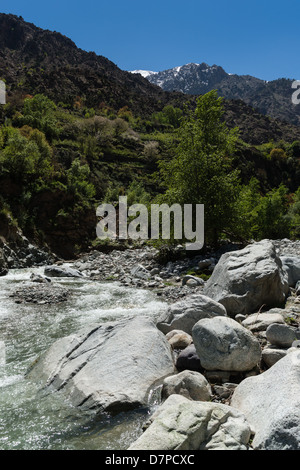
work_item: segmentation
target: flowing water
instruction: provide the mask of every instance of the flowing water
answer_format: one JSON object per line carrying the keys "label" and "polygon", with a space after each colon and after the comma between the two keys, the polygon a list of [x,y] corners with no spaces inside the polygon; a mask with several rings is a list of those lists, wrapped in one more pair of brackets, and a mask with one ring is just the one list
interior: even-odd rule
{"label": "flowing water", "polygon": [[[142,425],[146,419],[151,407],[128,413],[122,413],[114,417],[108,415],[100,417],[90,413],[85,413],[75,408],[58,392],[50,393],[39,390],[36,384],[30,382],[25,375],[32,363],[59,338],[78,331],[84,327],[94,323],[114,320],[134,315],[148,315],[155,318],[166,305],[157,299],[154,293],[144,290],[124,287],[116,283],[93,282],[88,280],[71,278],[52,279],[52,284],[62,286],[73,292],[68,301],[58,304],[16,304],[14,298],[9,296],[19,287],[28,282],[32,272],[43,274],[43,267],[34,269],[12,270],[7,276],[0,278],[0,341],[5,342],[5,359],[0,352],[0,450],[13,449],[62,449],[105,449],[114,450],[125,449],[142,433]],[[157,405],[155,392],[152,397],[152,408]]]}

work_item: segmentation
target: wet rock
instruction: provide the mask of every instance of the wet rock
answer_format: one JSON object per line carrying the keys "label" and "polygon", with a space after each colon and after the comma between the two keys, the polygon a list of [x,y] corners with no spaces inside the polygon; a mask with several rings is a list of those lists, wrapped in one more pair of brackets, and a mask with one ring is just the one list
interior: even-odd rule
{"label": "wet rock", "polygon": [[74,277],[78,278],[83,277],[83,274],[78,270],[68,267],[61,267],[54,265],[50,266],[46,266],[44,270],[44,274],[47,276],[52,277]]}
{"label": "wet rock", "polygon": [[51,282],[51,279],[49,278],[47,278],[35,273],[32,273],[30,277],[30,279],[32,282],[41,283],[47,283]]}
{"label": "wet rock", "polygon": [[163,334],[158,330],[152,320],[146,317],[136,317],[116,322],[108,322],[56,341],[50,349],[29,374],[29,378],[47,386],[54,390],[60,390],[70,399],[72,404],[85,410],[92,409],[100,412],[111,411],[117,412],[135,408],[147,404],[149,388],[155,381],[175,372],[171,349]]}
{"label": "wet rock", "polygon": [[37,283],[37,285],[29,284],[26,283],[21,287],[15,290],[11,296],[15,299],[15,302],[19,304],[24,302],[28,303],[44,305],[42,304],[54,304],[63,302],[67,301],[71,294],[70,290],[63,288],[59,286],[52,286],[51,283],[45,282],[47,283]]}

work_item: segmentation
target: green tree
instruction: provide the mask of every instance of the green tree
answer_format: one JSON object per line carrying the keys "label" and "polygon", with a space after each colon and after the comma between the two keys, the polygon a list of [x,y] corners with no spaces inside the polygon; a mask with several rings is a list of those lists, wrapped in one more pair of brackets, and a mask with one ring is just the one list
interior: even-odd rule
{"label": "green tree", "polygon": [[198,98],[195,111],[189,112],[186,118],[182,119],[178,134],[178,145],[173,158],[168,162],[164,161],[160,165],[162,177],[168,189],[164,198],[168,203],[193,204],[204,204],[205,216],[205,241],[216,243],[221,234],[226,230],[231,231],[237,218],[237,201],[240,189],[239,172],[231,169],[232,157],[238,135],[238,129],[229,130],[222,119],[223,113],[223,100],[217,96],[217,92],[214,90]]}
{"label": "green tree", "polygon": [[32,98],[26,98],[24,101],[23,115],[20,119],[23,125],[27,125],[40,130],[50,139],[57,137],[59,133],[58,125],[58,121],[55,115],[56,107],[55,103],[45,96],[41,94],[37,94]]}
{"label": "green tree", "polygon": [[287,196],[288,190],[282,183],[278,188],[275,188],[268,192],[265,196],[261,198],[259,203],[255,209],[257,213],[257,226],[258,226],[256,238],[260,239],[265,238],[270,238],[272,239],[288,237],[290,236],[290,223],[287,216],[288,208],[289,205]]}
{"label": "green tree", "polygon": [[2,128],[0,132],[0,142],[2,142],[2,149],[0,148],[0,173],[7,173],[18,182],[23,183],[29,183],[40,177],[48,176],[51,167],[51,150],[45,139],[45,136],[40,132],[36,130],[32,132],[28,138],[23,136],[18,129],[10,128]]}
{"label": "green tree", "polygon": [[299,239],[300,237],[300,185],[293,197],[293,201],[288,210],[287,217],[291,230],[291,237]]}
{"label": "green tree", "polygon": [[88,204],[89,200],[93,198],[95,194],[95,189],[92,183],[89,182],[88,179],[90,175],[90,167],[86,164],[82,165],[79,159],[75,159],[72,163],[70,168],[67,172],[67,189],[69,193],[73,194],[74,198],[80,200],[84,205]]}

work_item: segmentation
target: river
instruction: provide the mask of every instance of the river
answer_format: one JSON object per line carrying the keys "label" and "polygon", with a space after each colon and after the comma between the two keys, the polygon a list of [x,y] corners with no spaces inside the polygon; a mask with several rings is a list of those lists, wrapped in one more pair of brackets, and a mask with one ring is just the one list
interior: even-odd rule
{"label": "river", "polygon": [[53,285],[64,286],[73,293],[65,303],[40,305],[25,303],[17,304],[11,294],[19,287],[29,281],[31,273],[43,274],[43,267],[34,269],[12,270],[4,277],[0,278],[0,340],[5,342],[5,363],[0,364],[0,450],[41,450],[45,449],[62,450],[124,450],[142,433],[142,425],[151,411],[157,406],[159,394],[154,391],[147,408],[120,414],[114,417],[106,415],[100,417],[92,413],[85,413],[75,408],[58,392],[50,393],[38,389],[36,384],[29,381],[26,377],[26,372],[33,362],[59,338],[78,331],[90,324],[114,320],[134,315],[146,315],[157,317],[160,310],[166,307],[165,303],[157,299],[155,294],[147,290],[124,287],[116,282],[94,282],[87,279],[67,278],[56,278],[52,280]]}

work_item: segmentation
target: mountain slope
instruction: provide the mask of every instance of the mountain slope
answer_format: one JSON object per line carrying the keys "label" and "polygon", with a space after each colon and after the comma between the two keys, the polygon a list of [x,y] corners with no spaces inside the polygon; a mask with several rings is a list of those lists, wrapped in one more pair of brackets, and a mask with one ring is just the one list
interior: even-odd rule
{"label": "mountain slope", "polygon": [[207,63],[198,64],[193,63],[155,73],[152,72],[145,76],[150,82],[159,86],[166,91],[178,91],[189,94],[195,95],[204,94],[213,89],[217,89],[220,95],[227,99],[233,99],[242,100],[247,104],[255,108],[265,115],[268,115],[274,118],[283,120],[296,125],[300,125],[300,106],[292,105],[292,95],[293,91],[291,87],[293,80],[284,79],[280,79],[268,82],[248,75],[240,75],[226,73],[222,67],[214,65],[210,67]]}
{"label": "mountain slope", "polygon": [[0,78],[5,79],[9,98],[19,93],[31,94],[44,93],[56,102],[60,101],[71,107],[78,96],[81,98],[85,105],[89,107],[97,107],[102,103],[117,109],[129,105],[133,111],[137,110],[141,113],[150,113],[161,108],[161,104],[165,104],[174,98],[174,103],[178,98],[178,93],[170,94],[163,91],[138,75],[133,75],[120,69],[105,57],[81,50],[68,38],[59,33],[41,29],[30,23],[25,22],[22,18],[12,15],[0,14]]}
{"label": "mountain slope", "polygon": [[[14,15],[0,13],[0,78],[6,81],[9,103],[22,103],[26,95],[44,94],[65,108],[73,110],[76,102],[84,108],[93,108],[97,110],[107,107],[117,111],[127,105],[134,115],[149,119],[154,112],[160,111],[167,105],[182,107],[186,104],[194,106],[196,94],[208,92],[208,85],[202,84],[200,89],[197,88],[198,79],[203,78],[202,82],[209,82],[211,88],[215,88],[217,83],[226,79],[227,73],[220,67],[199,66],[195,64],[176,68],[172,75],[183,83],[183,77],[191,76],[191,71],[195,70],[199,77],[189,89],[191,94],[185,94],[180,91],[174,92],[164,91],[159,85],[148,82],[156,80],[162,74],[146,71],[147,79],[138,74],[123,71],[105,57],[79,49],[73,41],[59,33],[42,29]],[[289,142],[300,139],[300,128],[262,115],[242,101],[229,99],[224,104],[229,126],[235,125],[241,128],[241,138],[250,143],[259,144],[271,139],[276,140],[284,139]],[[262,82],[252,78],[247,81],[249,90],[253,90],[252,81]],[[238,99],[242,93],[236,93],[233,98]],[[0,106],[0,123],[3,117]],[[228,94],[230,99],[234,92]]]}

